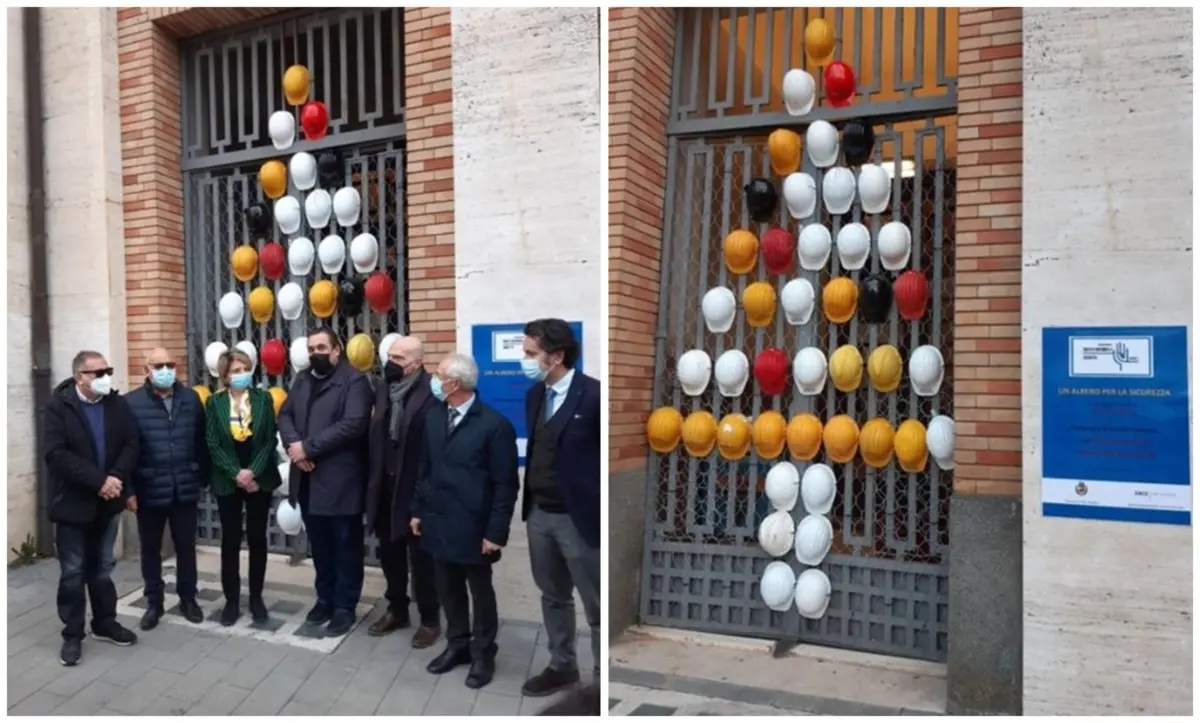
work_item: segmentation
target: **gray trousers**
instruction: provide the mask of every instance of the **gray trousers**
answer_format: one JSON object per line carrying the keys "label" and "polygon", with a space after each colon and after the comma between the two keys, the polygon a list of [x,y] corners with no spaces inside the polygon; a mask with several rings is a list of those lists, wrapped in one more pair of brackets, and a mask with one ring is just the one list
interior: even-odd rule
{"label": "gray trousers", "polygon": [[594,664],[593,673],[595,682],[599,682],[600,642],[600,550],[590,547],[583,541],[568,514],[546,512],[535,507],[528,517],[527,532],[533,578],[541,593],[543,621],[547,630],[552,669],[563,672],[578,670],[575,647],[576,627],[574,591],[578,589],[590,630]]}

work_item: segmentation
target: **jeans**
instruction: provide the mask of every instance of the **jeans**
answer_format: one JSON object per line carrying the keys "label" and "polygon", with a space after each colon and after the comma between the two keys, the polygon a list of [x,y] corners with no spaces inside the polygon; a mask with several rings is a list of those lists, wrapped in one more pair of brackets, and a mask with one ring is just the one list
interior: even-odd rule
{"label": "jeans", "polygon": [[197,589],[196,534],[198,519],[197,502],[175,502],[168,507],[138,507],[137,514],[141,553],[141,569],[144,582],[144,595],[151,606],[161,606],[164,602],[164,582],[162,577],[161,550],[165,529],[169,526],[176,555],[176,580],[177,592],[181,600],[195,600]]}
{"label": "jeans", "polygon": [[362,515],[317,516],[305,514],[304,519],[315,570],[315,585],[318,602],[331,606],[336,611],[354,613],[361,597],[364,578],[365,550],[365,531]]}
{"label": "jeans", "polygon": [[84,637],[87,600],[90,596],[92,611],[92,629],[101,631],[116,622],[117,593],[111,575],[115,565],[115,542],[120,520],[120,514],[82,526],[60,524],[56,526],[56,543],[60,566],[60,578],[57,595],[57,607],[60,620],[64,623],[63,638],[80,640]]}
{"label": "jeans", "polygon": [[249,591],[251,599],[262,598],[267,559],[267,529],[271,500],[271,493],[263,491],[248,493],[239,488],[231,495],[217,496],[218,508],[222,529],[221,552],[221,575],[222,589],[227,603],[240,603],[240,554],[243,532],[242,513],[245,508],[245,535],[249,552]]}

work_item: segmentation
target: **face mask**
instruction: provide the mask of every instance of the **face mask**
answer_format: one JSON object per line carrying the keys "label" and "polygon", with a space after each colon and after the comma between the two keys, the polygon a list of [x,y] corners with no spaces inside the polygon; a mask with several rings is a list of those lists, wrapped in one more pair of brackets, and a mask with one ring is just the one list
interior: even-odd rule
{"label": "face mask", "polygon": [[536,381],[543,381],[548,374],[548,370],[542,368],[539,362],[536,358],[521,358],[521,369],[525,376],[531,380]]}
{"label": "face mask", "polygon": [[407,376],[405,370],[399,365],[394,362],[389,360],[384,367],[384,380],[390,383],[399,382]]}
{"label": "face mask", "polygon": [[252,373],[246,372],[248,373],[233,374],[230,379],[230,388],[237,390],[244,390],[250,388],[253,380]]}
{"label": "face mask", "polygon": [[163,368],[152,370],[151,375],[151,382],[155,388],[162,390],[172,387],[176,380],[176,373],[174,369]]}
{"label": "face mask", "polygon": [[446,393],[443,387],[443,382],[436,376],[431,378],[431,392],[440,402],[444,402],[446,398]]}
{"label": "face mask", "polygon": [[328,374],[332,370],[333,366],[329,354],[311,354],[309,358],[311,368],[319,375],[323,376]]}
{"label": "face mask", "polygon": [[97,377],[93,379],[90,386],[93,393],[101,397],[106,396],[112,392],[112,377],[109,375],[102,377]]}

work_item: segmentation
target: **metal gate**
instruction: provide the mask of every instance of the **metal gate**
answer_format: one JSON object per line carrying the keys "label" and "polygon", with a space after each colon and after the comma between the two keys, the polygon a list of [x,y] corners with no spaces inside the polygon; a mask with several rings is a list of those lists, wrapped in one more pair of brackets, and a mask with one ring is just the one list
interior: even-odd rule
{"label": "metal gate", "polygon": [[[327,321],[345,339],[364,331],[377,343],[383,335],[406,328],[406,265],[404,197],[403,9],[397,8],[307,11],[280,15],[269,24],[189,41],[182,49],[181,74],[188,367],[192,383],[212,384],[203,361],[205,346],[216,340],[231,346],[246,339],[260,349],[267,339],[280,339],[286,345],[316,323],[307,309],[297,321],[284,321],[278,312],[265,324],[255,323],[247,312],[241,329],[225,330],[218,314],[218,299],[232,290],[246,297],[253,288],[264,284],[277,295],[281,285],[294,280],[307,292],[311,284],[325,276],[318,262],[308,277],[267,281],[260,273],[249,283],[238,282],[231,273],[230,254],[238,245],[249,243],[260,249],[267,239],[254,239],[244,224],[243,209],[265,199],[257,180],[258,168],[271,157],[286,161],[296,152],[337,149],[345,163],[345,183],[360,191],[362,210],[359,226],[335,231],[348,240],[360,232],[374,233],[380,245],[380,266],[396,283],[396,306],[387,316],[365,311],[353,319],[340,312]],[[296,62],[308,66],[313,79],[312,97],[326,102],[330,119],[328,136],[318,141],[303,140],[297,123],[297,141],[288,151],[275,150],[267,133],[268,118],[275,110],[288,109],[280,82],[285,69]],[[199,543],[219,545],[221,528],[215,500],[206,495],[200,504]],[[286,536],[276,525],[272,509],[267,541],[271,551],[306,556],[309,547],[304,536]],[[257,385],[291,387],[290,364],[282,377],[269,377],[261,368],[255,372]],[[308,236],[316,243],[334,229],[311,230],[304,219],[296,236]],[[378,564],[377,543],[372,537],[367,543],[368,563]],[[286,247],[289,240],[276,226],[270,237]],[[303,202],[304,193],[290,186],[288,192]],[[342,275],[353,274],[348,257]]]}
{"label": "metal gate", "polygon": [[[957,12],[952,9],[856,9],[690,9],[677,12],[661,288],[658,316],[654,404],[721,416],[738,411],[751,418],[772,407],[786,416],[810,411],[823,420],[844,412],[860,424],[877,415],[896,423],[911,416],[927,424],[933,414],[953,414],[953,310]],[[821,565],[833,584],[828,613],[820,620],[801,619],[795,608],[776,613],[762,603],[757,583],[770,558],[757,547],[756,528],[770,507],[762,488],[770,462],[752,455],[740,462],[689,457],[682,449],[667,455],[652,454],[648,464],[648,513],[641,600],[644,623],[825,645],[931,660],[946,660],[948,597],[948,514],[953,475],[930,464],[925,474],[903,474],[894,463],[878,472],[860,461],[831,465],[839,481],[837,501],[829,515],[834,527],[834,547]],[[883,216],[863,219],[875,238],[882,223],[898,219],[910,227],[913,242],[911,267],[925,272],[931,284],[931,306],[919,323],[899,320],[894,309],[888,324],[831,326],[818,309],[804,327],[787,326],[780,311],[769,329],[750,329],[741,313],[728,334],[708,333],[700,313],[702,295],[713,286],[728,286],[739,299],[748,282],[769,278],[779,290],[790,278],[767,275],[761,261],[753,278],[730,276],[722,260],[722,240],[732,229],[750,228],[760,235],[768,226],[750,221],[741,188],[754,176],[772,177],[765,138],[776,127],[802,128],[813,119],[870,119],[876,129],[876,162],[884,164],[893,179],[892,204]],[[790,356],[811,344],[829,353],[849,342],[865,355],[879,344],[893,343],[904,358],[920,344],[938,345],[947,363],[945,380],[936,398],[917,398],[906,379],[893,394],[878,394],[868,381],[854,394],[835,393],[831,384],[816,398],[791,393],[763,399],[752,379],[741,398],[723,399],[713,386],[699,400],[683,397],[675,376],[674,362],[689,348],[705,349],[714,360],[727,349],[741,349],[752,361],[766,346],[780,347]],[[859,77],[859,92],[850,108],[834,109],[821,102],[801,123],[786,114],[779,90],[783,73],[804,63],[803,30],[812,13],[829,19],[839,40],[835,57],[851,63]],[[840,273],[836,251],[824,271],[792,271],[819,289]],[[830,217],[819,202],[817,220],[836,234],[843,222],[860,221],[861,209],[856,203],[852,218]],[[778,223],[796,235],[801,224],[789,218],[781,197]],[[804,153],[804,170],[821,184],[822,174]],[[821,89],[820,71],[809,63],[807,68]],[[879,270],[874,253],[865,273]],[[794,555],[785,558],[799,572]]]}

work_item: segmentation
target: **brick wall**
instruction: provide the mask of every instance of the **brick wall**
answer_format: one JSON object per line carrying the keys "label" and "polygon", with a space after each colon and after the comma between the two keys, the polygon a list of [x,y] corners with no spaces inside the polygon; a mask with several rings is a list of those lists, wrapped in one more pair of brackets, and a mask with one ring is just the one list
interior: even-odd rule
{"label": "brick wall", "polygon": [[666,129],[669,109],[671,68],[673,60],[675,10],[665,8],[614,8],[609,11],[610,44],[609,69],[609,315],[610,471],[615,473],[632,469],[644,463],[646,452],[644,425],[650,410],[655,348],[654,337],[660,282],[660,266],[667,159]]}
{"label": "brick wall", "polygon": [[955,493],[1021,495],[1021,306],[1022,12],[1020,8],[961,9],[960,13],[956,238],[954,383],[956,427]]}

